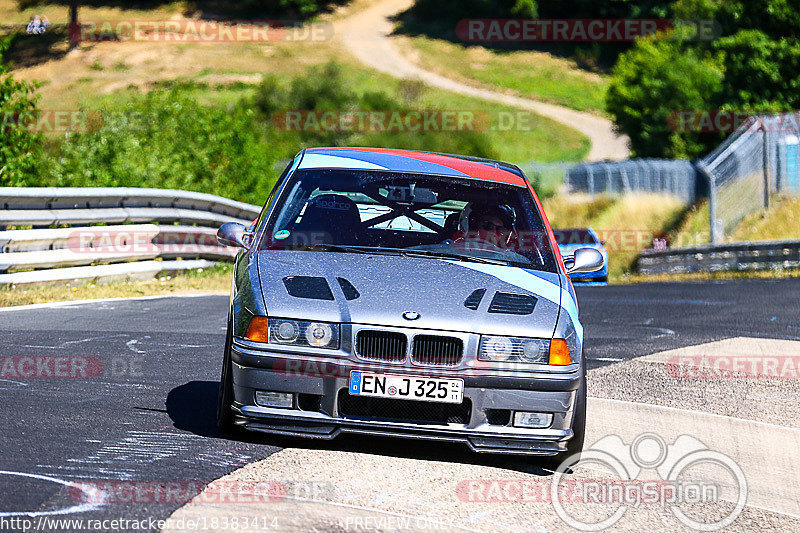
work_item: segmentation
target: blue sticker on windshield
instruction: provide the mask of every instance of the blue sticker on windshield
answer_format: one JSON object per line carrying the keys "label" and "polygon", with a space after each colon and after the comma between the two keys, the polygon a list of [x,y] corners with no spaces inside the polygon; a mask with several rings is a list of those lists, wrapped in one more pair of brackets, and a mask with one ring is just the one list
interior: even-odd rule
{"label": "blue sticker on windshield", "polygon": [[280,230],[274,234],[274,239],[278,240],[282,240],[287,238],[290,236],[290,232],[291,231],[283,229],[285,230]]}

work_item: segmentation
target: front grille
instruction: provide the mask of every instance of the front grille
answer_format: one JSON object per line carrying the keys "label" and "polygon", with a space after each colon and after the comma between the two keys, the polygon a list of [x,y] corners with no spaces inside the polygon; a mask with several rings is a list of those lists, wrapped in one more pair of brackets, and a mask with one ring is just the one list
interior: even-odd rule
{"label": "front grille", "polygon": [[338,398],[339,417],[399,422],[406,422],[440,424],[452,423],[465,425],[469,423],[471,412],[471,402],[466,397],[461,404],[451,404],[380,398],[375,398],[350,395],[347,389],[341,389]]}
{"label": "front grille", "polygon": [[405,335],[401,333],[383,331],[365,330],[360,330],[357,335],[357,339],[356,348],[359,355],[364,358],[383,361],[397,362],[405,360],[407,348],[407,339]]}
{"label": "front grille", "polygon": [[462,358],[463,346],[462,340],[458,338],[429,335],[417,335],[413,342],[412,361],[419,364],[432,365],[453,366],[459,364]]}

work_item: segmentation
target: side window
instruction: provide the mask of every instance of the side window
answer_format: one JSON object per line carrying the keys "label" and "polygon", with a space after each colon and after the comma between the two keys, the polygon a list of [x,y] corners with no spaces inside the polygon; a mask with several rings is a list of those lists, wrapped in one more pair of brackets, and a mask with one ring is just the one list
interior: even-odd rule
{"label": "side window", "polygon": [[293,164],[294,160],[293,158],[286,167],[276,182],[268,196],[259,216],[255,223],[257,228],[262,228],[269,209],[278,191],[285,180]]}

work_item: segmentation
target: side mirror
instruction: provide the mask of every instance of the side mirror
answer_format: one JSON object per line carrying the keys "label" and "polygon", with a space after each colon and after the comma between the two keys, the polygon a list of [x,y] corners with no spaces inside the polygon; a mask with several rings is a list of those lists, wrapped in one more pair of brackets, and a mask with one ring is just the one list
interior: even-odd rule
{"label": "side mirror", "polygon": [[604,264],[603,256],[601,252],[592,248],[578,248],[575,252],[571,259],[570,265],[566,265],[568,274],[594,272],[600,270]]}
{"label": "side mirror", "polygon": [[234,222],[229,222],[222,225],[217,232],[217,239],[220,244],[224,246],[234,246],[244,248],[248,248],[251,243],[252,233],[248,232],[246,227],[242,224]]}

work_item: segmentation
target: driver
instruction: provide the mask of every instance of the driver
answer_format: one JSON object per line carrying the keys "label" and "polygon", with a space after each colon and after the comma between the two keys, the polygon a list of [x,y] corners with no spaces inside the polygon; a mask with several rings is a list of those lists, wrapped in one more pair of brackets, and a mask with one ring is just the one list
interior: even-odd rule
{"label": "driver", "polygon": [[473,204],[467,216],[467,232],[462,232],[455,238],[455,242],[476,242],[489,243],[504,249],[509,248],[513,235],[515,223],[514,209],[506,205],[477,205]]}

